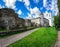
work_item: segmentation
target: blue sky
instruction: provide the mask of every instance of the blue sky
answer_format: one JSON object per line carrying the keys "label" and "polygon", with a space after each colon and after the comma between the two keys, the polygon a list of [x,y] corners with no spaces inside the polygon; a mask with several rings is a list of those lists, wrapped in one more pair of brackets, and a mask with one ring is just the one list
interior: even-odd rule
{"label": "blue sky", "polygon": [[39,17],[41,13],[46,14],[44,13],[48,12],[52,14],[52,16],[57,15],[58,11],[57,2],[57,0],[0,0],[0,8],[10,8],[14,9],[15,12],[19,14],[17,15],[22,18],[34,18]]}

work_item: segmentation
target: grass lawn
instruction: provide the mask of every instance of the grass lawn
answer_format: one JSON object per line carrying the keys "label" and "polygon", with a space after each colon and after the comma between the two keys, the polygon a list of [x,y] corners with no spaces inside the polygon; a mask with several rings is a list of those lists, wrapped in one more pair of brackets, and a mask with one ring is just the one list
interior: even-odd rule
{"label": "grass lawn", "polygon": [[55,28],[51,27],[45,28],[43,27],[39,29],[26,37],[12,44],[6,47],[54,47],[54,45],[56,41],[57,36],[57,32],[56,32]]}
{"label": "grass lawn", "polygon": [[0,29],[0,32],[6,32],[8,30],[4,29]]}

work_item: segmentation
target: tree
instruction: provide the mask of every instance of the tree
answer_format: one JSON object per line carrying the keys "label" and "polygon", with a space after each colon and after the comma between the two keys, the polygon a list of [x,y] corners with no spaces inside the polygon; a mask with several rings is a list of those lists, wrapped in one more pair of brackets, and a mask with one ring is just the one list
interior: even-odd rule
{"label": "tree", "polygon": [[58,7],[60,11],[60,0],[58,0]]}
{"label": "tree", "polygon": [[60,15],[54,17],[54,22],[55,26],[57,29],[60,28]]}
{"label": "tree", "polygon": [[58,3],[59,15],[55,16],[54,18],[54,22],[55,26],[57,29],[60,28],[60,0],[58,0],[58,1],[57,5]]}

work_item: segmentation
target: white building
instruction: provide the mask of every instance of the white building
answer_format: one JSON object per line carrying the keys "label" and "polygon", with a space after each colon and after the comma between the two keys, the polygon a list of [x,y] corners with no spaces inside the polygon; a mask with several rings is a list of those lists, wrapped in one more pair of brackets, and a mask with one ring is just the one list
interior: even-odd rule
{"label": "white building", "polygon": [[52,13],[47,12],[44,14],[44,18],[48,19],[49,21],[49,25],[52,26],[53,26],[53,19],[54,19],[51,14]]}
{"label": "white building", "polygon": [[31,21],[34,25],[35,26],[36,25],[38,27],[42,27],[40,26],[45,27],[49,26],[49,20],[43,17],[45,16],[42,14],[41,13],[40,17],[35,18],[31,19]]}
{"label": "white building", "polygon": [[37,18],[35,18],[31,19],[31,21],[33,24],[33,26],[40,27],[41,23],[41,18],[39,17]]}
{"label": "white building", "polygon": [[25,26],[31,26],[31,20],[29,19],[25,19]]}

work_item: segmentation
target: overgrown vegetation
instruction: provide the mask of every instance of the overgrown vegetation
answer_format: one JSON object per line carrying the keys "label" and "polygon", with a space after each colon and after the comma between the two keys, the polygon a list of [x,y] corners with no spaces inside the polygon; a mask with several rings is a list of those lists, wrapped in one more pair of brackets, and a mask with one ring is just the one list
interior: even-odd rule
{"label": "overgrown vegetation", "polygon": [[54,17],[54,22],[56,29],[59,29],[60,27],[60,13],[59,15]]}
{"label": "overgrown vegetation", "polygon": [[54,47],[55,41],[56,43],[57,34],[56,29],[52,27],[46,28],[48,27],[44,28],[45,27],[41,28],[31,34],[24,38],[6,47]]}
{"label": "overgrown vegetation", "polygon": [[58,0],[58,7],[60,11],[60,0]]}
{"label": "overgrown vegetation", "polygon": [[8,37],[12,35],[24,32],[30,30],[34,29],[36,27],[21,27],[23,28],[18,28],[13,30],[9,30],[11,31],[4,29],[0,29],[0,38],[3,38]]}
{"label": "overgrown vegetation", "polygon": [[6,29],[2,28],[0,28],[0,32],[3,32],[8,31]]}

